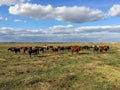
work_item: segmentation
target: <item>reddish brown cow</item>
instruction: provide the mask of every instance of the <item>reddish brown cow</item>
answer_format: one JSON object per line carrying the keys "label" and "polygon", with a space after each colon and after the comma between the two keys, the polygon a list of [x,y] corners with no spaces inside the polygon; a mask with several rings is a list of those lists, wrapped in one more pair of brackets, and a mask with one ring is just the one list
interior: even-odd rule
{"label": "reddish brown cow", "polygon": [[109,50],[109,46],[101,46],[99,47],[100,51],[100,52],[107,51]]}
{"label": "reddish brown cow", "polygon": [[50,49],[54,52],[58,52],[58,48],[56,47],[54,47]]}
{"label": "reddish brown cow", "polygon": [[71,53],[73,54],[74,52],[78,52],[77,53],[82,50],[82,47],[76,46],[71,46]]}
{"label": "reddish brown cow", "polygon": [[28,47],[22,47],[20,48],[22,53],[25,54],[28,49]]}

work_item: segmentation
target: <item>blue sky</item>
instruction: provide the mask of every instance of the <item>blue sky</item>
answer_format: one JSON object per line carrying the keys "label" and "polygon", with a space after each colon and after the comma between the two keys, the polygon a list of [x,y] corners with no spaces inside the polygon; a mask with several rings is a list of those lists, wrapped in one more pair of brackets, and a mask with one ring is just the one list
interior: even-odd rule
{"label": "blue sky", "polygon": [[1,0],[0,3],[0,42],[120,42],[120,0],[99,0],[101,1],[95,0]]}

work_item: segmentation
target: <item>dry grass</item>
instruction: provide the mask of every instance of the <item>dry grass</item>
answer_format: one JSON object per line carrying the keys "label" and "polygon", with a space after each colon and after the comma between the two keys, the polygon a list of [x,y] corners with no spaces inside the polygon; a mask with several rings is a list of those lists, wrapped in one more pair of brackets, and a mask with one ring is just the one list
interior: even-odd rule
{"label": "dry grass", "polygon": [[[46,43],[6,43],[8,44],[2,43],[1,42],[0,47],[0,90],[120,90],[120,54],[119,49],[120,43],[96,43],[99,45],[110,45],[110,51],[101,53],[98,53],[90,51],[82,51],[78,53],[80,54],[73,54],[72,56],[71,52],[67,52],[69,51],[55,53],[50,51],[44,52],[46,53],[41,53],[37,56],[33,54],[31,59],[29,56],[30,55],[16,54],[7,51],[7,48],[13,46],[21,47],[22,46],[41,46],[45,44]],[[75,45],[91,45],[94,43],[47,43],[50,45],[58,46]]]}

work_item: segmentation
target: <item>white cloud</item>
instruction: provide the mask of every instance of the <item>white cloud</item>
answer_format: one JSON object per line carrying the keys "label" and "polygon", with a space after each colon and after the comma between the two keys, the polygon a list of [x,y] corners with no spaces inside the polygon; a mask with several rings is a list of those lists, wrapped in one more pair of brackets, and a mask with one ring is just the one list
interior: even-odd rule
{"label": "white cloud", "polygon": [[120,25],[116,25],[118,26],[90,26],[80,27],[75,30],[76,32],[81,33],[87,33],[85,32],[90,33],[94,33],[99,32],[97,33],[102,32],[115,32],[120,33]]}
{"label": "white cloud", "polygon": [[18,4],[26,2],[29,2],[29,0],[0,0],[0,6],[3,5],[9,5],[7,6]]}
{"label": "white cloud", "polygon": [[9,18],[5,18],[1,16],[0,17],[0,21],[7,21],[8,19]]}
{"label": "white cloud", "polygon": [[114,16],[120,16],[120,4],[116,5],[114,5],[110,8],[109,13],[109,15]]}
{"label": "white cloud", "polygon": [[51,14],[53,10],[52,6],[51,5],[45,6],[35,4],[31,4],[27,3],[25,4],[17,4],[14,6],[12,6],[9,8],[9,12],[12,14],[16,15],[20,15],[32,18],[40,19],[51,18]]}
{"label": "white cloud", "polygon": [[25,20],[15,19],[14,22],[22,22],[26,23],[26,21]]}
{"label": "white cloud", "polygon": [[81,23],[86,22],[95,21],[105,18],[105,16],[103,12],[97,9],[93,9],[86,7],[81,7],[75,6],[73,7],[57,7],[55,13],[57,21],[58,20],[66,21],[66,22]]}
{"label": "white cloud", "polygon": [[53,42],[57,41],[56,42],[68,41],[66,42],[86,41],[92,42],[99,41],[113,41],[111,42],[116,41],[120,41],[119,39],[120,37],[120,25],[114,26],[91,26],[77,27],[77,28],[71,25],[64,26],[60,25],[56,26],[55,26],[44,29],[34,30],[22,29],[6,27],[1,27],[0,30],[0,42],[5,41],[17,41],[15,42],[20,41],[18,42],[25,41],[32,41],[34,42],[39,41],[37,42],[41,41],[45,42],[46,41]]}
{"label": "white cloud", "polygon": [[9,9],[9,13],[16,15],[19,15],[32,18],[41,19],[54,19],[62,21],[70,22],[75,23],[80,23],[94,21],[100,20],[105,18],[105,14],[100,10],[96,9],[92,9],[87,7],[77,7],[79,6],[69,7],[64,6],[62,7],[57,7],[55,8],[50,5],[45,6],[36,4],[25,3],[27,4],[16,4],[15,6],[11,6]]}

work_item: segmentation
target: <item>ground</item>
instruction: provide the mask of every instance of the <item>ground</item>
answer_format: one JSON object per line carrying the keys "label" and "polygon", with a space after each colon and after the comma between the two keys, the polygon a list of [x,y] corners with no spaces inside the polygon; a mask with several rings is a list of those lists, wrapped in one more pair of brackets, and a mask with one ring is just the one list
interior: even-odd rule
{"label": "ground", "polygon": [[103,45],[109,45],[111,49],[107,52],[101,52],[103,53],[90,51],[84,50],[86,51],[80,51],[79,54],[73,53],[75,54],[70,54],[72,53],[68,51],[54,52],[50,51],[46,51],[45,53],[40,52],[39,55],[33,55],[30,59],[29,55],[25,55],[21,53],[19,54],[14,54],[13,52],[9,52],[7,49],[12,46],[18,46],[16,47],[27,46],[41,46],[45,44],[43,43],[1,43],[0,46],[0,90],[120,90],[120,43],[48,43],[48,45],[60,46],[73,45],[90,45],[94,44]]}

